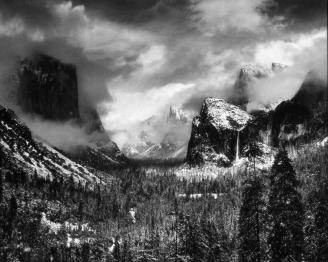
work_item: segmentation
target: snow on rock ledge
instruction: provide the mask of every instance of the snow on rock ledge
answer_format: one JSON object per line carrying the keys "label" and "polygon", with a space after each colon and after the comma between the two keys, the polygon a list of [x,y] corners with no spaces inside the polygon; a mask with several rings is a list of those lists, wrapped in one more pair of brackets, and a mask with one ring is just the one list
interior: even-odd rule
{"label": "snow on rock ledge", "polygon": [[207,116],[209,122],[217,129],[226,129],[236,131],[241,131],[246,125],[251,118],[251,116],[246,112],[233,105],[228,103],[224,99],[211,98],[207,98],[204,103],[203,108]]}

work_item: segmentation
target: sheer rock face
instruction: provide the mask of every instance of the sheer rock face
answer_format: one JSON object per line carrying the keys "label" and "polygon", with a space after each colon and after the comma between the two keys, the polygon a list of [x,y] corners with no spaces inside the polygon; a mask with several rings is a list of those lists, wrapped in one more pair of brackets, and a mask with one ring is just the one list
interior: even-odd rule
{"label": "sheer rock face", "polygon": [[273,113],[271,134],[272,138],[272,145],[276,147],[279,146],[279,142],[287,143],[292,145],[299,143],[309,142],[315,138],[322,137],[327,133],[326,127],[327,125],[327,119],[328,115],[326,107],[327,101],[327,84],[322,81],[317,79],[310,73],[309,73],[299,90],[292,99],[280,103]]}
{"label": "sheer rock face", "polygon": [[240,148],[245,144],[246,128],[252,119],[250,115],[236,106],[232,105],[221,99],[213,98],[207,98],[204,102],[199,116],[197,116],[193,119],[191,137],[188,146],[187,160],[190,165],[200,165],[206,162],[213,162],[219,165],[229,165],[230,161],[234,160],[236,153],[236,148],[238,132],[239,132]]}
{"label": "sheer rock face", "polygon": [[62,121],[75,120],[76,123],[83,125],[86,129],[87,133],[91,133],[95,131],[100,132],[105,132],[96,109],[88,105],[79,105],[79,96],[76,66],[71,64],[66,64],[50,56],[42,54],[37,54],[29,58],[22,60],[18,76],[19,79],[18,102],[24,111],[30,113],[38,115],[47,120],[64,122]]}
{"label": "sheer rock face", "polygon": [[37,114],[48,120],[63,121],[71,119],[80,119],[78,100],[78,87],[76,69],[74,65],[69,64],[65,64],[56,59],[39,53],[30,59],[24,59],[21,63],[19,74],[19,85],[18,100],[24,111]]}
{"label": "sheer rock face", "polygon": [[49,121],[53,121],[62,122],[69,121],[78,125],[90,136],[90,140],[87,145],[76,148],[67,153],[77,161],[87,162],[91,166],[105,170],[111,165],[115,165],[126,161],[125,157],[121,152],[116,144],[111,141],[104,129],[96,109],[88,105],[79,106],[79,97],[76,67],[70,64],[66,64],[52,57],[42,54],[37,54],[30,58],[22,60],[19,72],[19,79],[18,102],[25,112],[36,114]]}

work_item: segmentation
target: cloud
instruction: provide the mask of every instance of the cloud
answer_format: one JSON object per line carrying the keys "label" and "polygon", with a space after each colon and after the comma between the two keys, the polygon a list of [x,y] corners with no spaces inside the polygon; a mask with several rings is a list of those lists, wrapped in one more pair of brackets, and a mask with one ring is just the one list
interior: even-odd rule
{"label": "cloud", "polygon": [[297,56],[304,55],[307,50],[308,49],[314,46],[315,42],[326,39],[327,32],[325,29],[321,29],[307,34],[298,34],[290,38],[292,39],[271,41],[267,43],[261,43],[256,46],[255,53],[255,63],[263,65],[267,65],[275,61],[291,66],[295,61]]}
{"label": "cloud", "polygon": [[192,84],[173,83],[161,87],[148,89],[147,91],[136,91],[138,92],[120,90],[116,90],[112,93],[113,99],[112,103],[103,105],[109,110],[108,116],[104,119],[105,127],[111,127],[112,130],[119,129],[123,129],[127,127],[132,123],[143,121],[152,116],[162,112],[164,108],[165,110],[171,105],[180,105],[180,101],[181,95],[191,90],[195,86]]}
{"label": "cloud", "polygon": [[24,26],[22,21],[18,19],[11,19],[6,21],[2,18],[0,16],[0,36],[14,36],[19,34],[23,32],[24,30]]}
{"label": "cloud", "polygon": [[[59,1],[35,0],[0,1],[0,76],[8,73],[21,58],[37,51],[46,53],[67,62],[77,64],[80,99],[81,104],[90,103],[100,109],[106,129],[126,137],[121,130],[134,131],[137,120],[143,120],[166,109],[172,103],[197,112],[203,99],[207,96],[225,97],[235,80],[240,66],[246,63],[257,63],[267,65],[275,61],[289,64],[290,68],[286,72],[291,72],[298,64],[302,66],[293,73],[280,78],[271,84],[265,83],[267,90],[281,90],[273,87],[280,85],[289,90],[293,90],[303,75],[306,67],[301,60],[302,54],[309,53],[321,38],[322,31],[312,31],[310,19],[295,20],[296,12],[293,5],[302,6],[304,1],[288,0],[284,1],[276,0],[235,0],[85,0]],[[295,23],[301,28],[294,32]],[[254,92],[260,96],[261,92]]]}
{"label": "cloud", "polygon": [[[120,147],[129,139],[135,139],[141,130],[140,123],[152,117],[161,115],[172,105],[180,106],[185,93],[188,93],[195,86],[191,84],[172,83],[161,87],[148,89],[147,91],[136,91],[138,92],[117,90],[112,92],[113,102],[108,104],[103,104],[104,109],[102,109],[108,113],[102,119],[106,130],[110,130],[114,134],[113,137]],[[157,132],[161,133],[163,132],[157,129]],[[156,138],[158,135],[153,134]]]}
{"label": "cloud", "polygon": [[281,62],[290,66],[288,68],[278,73],[272,77],[255,81],[254,85],[249,89],[253,100],[263,103],[282,100],[289,99],[295,94],[310,71],[314,72],[317,77],[326,82],[327,82],[327,29],[323,28],[309,33],[291,36],[290,40],[282,41],[271,41],[273,42],[259,44],[255,49],[255,62],[263,65],[267,65],[273,61]]}
{"label": "cloud", "polygon": [[327,25],[327,0],[273,0],[271,6],[265,10],[270,17],[275,16],[283,16],[287,23],[289,29],[293,29],[299,31],[305,31],[315,27],[321,27]]}
{"label": "cloud", "polygon": [[83,129],[72,123],[68,122],[67,123],[53,122],[40,119],[32,118],[27,116],[23,116],[23,120],[28,126],[34,135],[38,137],[43,139],[52,145],[65,151],[69,151],[73,150],[77,146],[87,145],[92,139],[85,133]]}
{"label": "cloud", "polygon": [[96,105],[104,100],[110,100],[110,96],[106,84],[110,79],[120,75],[129,74],[133,69],[139,65],[135,60],[139,56],[140,50],[144,50],[149,46],[148,43],[152,42],[150,34],[145,31],[127,26],[122,26],[114,22],[101,19],[88,15],[84,6],[80,5],[74,6],[71,1],[58,3],[48,4],[44,6],[51,15],[52,23],[46,26],[42,22],[40,27],[36,25],[31,25],[24,22],[25,16],[5,20],[1,20],[0,33],[1,43],[3,54],[0,50],[0,58],[4,68],[8,60],[15,60],[17,63],[20,58],[31,55],[35,51],[44,53],[55,56],[63,61],[76,64],[78,73],[80,90],[80,101],[90,103]]}
{"label": "cloud", "polygon": [[136,62],[142,66],[142,70],[146,73],[152,73],[159,70],[163,65],[165,62],[166,49],[165,46],[161,45],[152,45],[154,46],[150,46],[146,52],[140,54],[136,61]]}
{"label": "cloud", "polygon": [[266,0],[254,0],[250,1],[240,0],[231,1],[227,0],[203,0],[201,1],[196,1],[194,7],[195,13],[195,18],[197,22],[200,21],[200,26],[210,34],[217,31],[225,31],[229,30],[246,31],[258,33],[264,30],[271,23],[267,17],[261,13],[261,8],[264,8],[268,1]]}

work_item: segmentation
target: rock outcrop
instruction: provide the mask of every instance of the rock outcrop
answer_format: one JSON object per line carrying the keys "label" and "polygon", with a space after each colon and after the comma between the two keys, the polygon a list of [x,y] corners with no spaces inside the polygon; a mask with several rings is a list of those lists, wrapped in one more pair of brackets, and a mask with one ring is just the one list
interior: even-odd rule
{"label": "rock outcrop", "polygon": [[81,127],[90,138],[89,144],[73,148],[67,153],[77,161],[87,162],[89,165],[102,170],[107,170],[110,166],[124,163],[126,159],[117,146],[109,137],[104,129],[96,109],[88,105],[79,106],[79,94],[76,67],[73,65],[63,63],[57,59],[43,54],[37,54],[29,58],[22,60],[19,72],[18,97],[18,103],[25,112],[37,115],[48,121],[64,122],[69,121]]}
{"label": "rock outcrop", "polygon": [[228,165],[240,154],[237,151],[237,147],[241,149],[245,141],[247,127],[252,120],[252,116],[238,107],[228,103],[222,99],[214,98],[206,98],[201,109],[200,114],[193,119],[192,126],[191,137],[188,145],[187,162],[191,165],[201,165],[207,162],[213,162],[219,165]]}
{"label": "rock outcrop", "polygon": [[19,72],[19,79],[18,102],[25,112],[37,114],[46,119],[57,121],[63,121],[73,119],[80,119],[78,100],[78,87],[76,69],[75,65],[65,64],[56,59],[46,55],[38,54],[30,58],[22,60]]}

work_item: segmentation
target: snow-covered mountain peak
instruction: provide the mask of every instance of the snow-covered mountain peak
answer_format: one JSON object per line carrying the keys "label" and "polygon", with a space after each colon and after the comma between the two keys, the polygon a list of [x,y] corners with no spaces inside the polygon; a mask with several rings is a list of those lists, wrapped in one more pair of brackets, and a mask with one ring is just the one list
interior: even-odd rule
{"label": "snow-covered mountain peak", "polygon": [[249,64],[245,65],[240,69],[239,75],[239,79],[241,80],[245,80],[250,81],[250,80],[262,78],[270,76],[272,72],[269,68],[266,68],[261,66]]}
{"label": "snow-covered mountain peak", "polygon": [[191,117],[185,112],[181,109],[175,106],[170,106],[169,112],[167,117],[167,121],[172,121],[186,123],[191,121]]}

